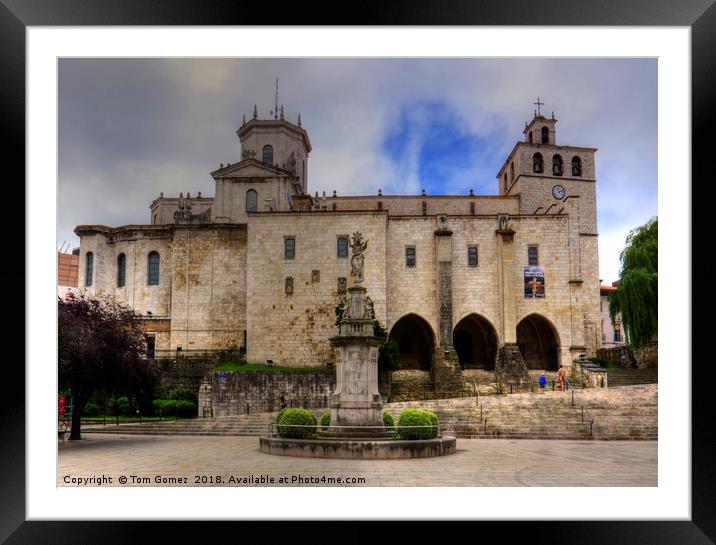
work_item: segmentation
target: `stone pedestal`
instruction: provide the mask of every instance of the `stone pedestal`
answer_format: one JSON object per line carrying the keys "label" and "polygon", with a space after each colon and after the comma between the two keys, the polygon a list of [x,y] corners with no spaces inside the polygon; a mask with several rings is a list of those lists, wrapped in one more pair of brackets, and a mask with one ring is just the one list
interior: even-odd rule
{"label": "stone pedestal", "polygon": [[381,437],[391,434],[384,428],[383,417],[383,404],[378,385],[378,353],[383,341],[374,336],[372,310],[366,302],[366,289],[360,285],[353,285],[348,290],[348,299],[340,326],[339,335],[330,339],[335,349],[336,361],[336,388],[330,404],[331,426],[361,426],[365,429],[329,429],[320,433],[321,436],[343,437]]}
{"label": "stone pedestal", "polygon": [[495,370],[496,379],[503,392],[523,392],[529,390],[530,381],[525,362],[517,344],[513,343],[505,343],[498,351]]}

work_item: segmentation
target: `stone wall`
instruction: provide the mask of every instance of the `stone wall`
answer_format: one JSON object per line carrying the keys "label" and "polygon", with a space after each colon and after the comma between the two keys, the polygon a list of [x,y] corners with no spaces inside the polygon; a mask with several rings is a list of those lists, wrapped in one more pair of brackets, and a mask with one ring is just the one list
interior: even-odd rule
{"label": "stone wall", "polygon": [[658,341],[652,341],[646,343],[640,347],[635,349],[627,345],[617,347],[598,349],[597,356],[606,360],[615,365],[621,365],[621,357],[624,353],[625,363],[625,367],[635,367],[641,369],[654,368],[658,368]]}
{"label": "stone wall", "polygon": [[212,371],[204,376],[199,389],[199,415],[218,417],[229,416],[251,413],[279,411],[280,397],[283,392],[288,392],[289,407],[318,408],[327,408],[336,384],[334,369],[325,371],[297,372],[278,371],[274,372],[248,372]]}

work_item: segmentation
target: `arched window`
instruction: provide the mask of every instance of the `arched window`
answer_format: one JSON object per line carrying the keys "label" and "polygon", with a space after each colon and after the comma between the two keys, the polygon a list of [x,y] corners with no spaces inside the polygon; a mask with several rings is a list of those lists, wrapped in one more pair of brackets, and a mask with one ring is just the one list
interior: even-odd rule
{"label": "arched window", "polygon": [[257,192],[253,189],[249,189],[246,194],[246,212],[257,212]]}
{"label": "arched window", "polygon": [[533,133],[531,130],[529,133],[529,143],[533,143]]}
{"label": "arched window", "polygon": [[506,171],[504,174],[504,179],[503,177],[504,183],[504,192],[506,193],[508,188],[507,175]]}
{"label": "arched window", "polygon": [[549,142],[549,130],[547,126],[543,126],[541,130],[541,143],[544,144],[548,144]]}
{"label": "arched window", "polygon": [[159,285],[160,271],[160,257],[158,253],[153,251],[148,254],[148,285]]}
{"label": "arched window", "polygon": [[86,265],[85,286],[92,286],[93,282],[93,252],[87,252],[86,257]]}
{"label": "arched window", "polygon": [[273,165],[273,150],[272,146],[268,145],[263,146],[262,155],[262,161],[265,163]]}
{"label": "arched window", "polygon": [[514,163],[511,163],[510,166],[510,182],[513,182],[514,180]]}
{"label": "arched window", "polygon": [[543,157],[541,153],[535,153],[533,156],[533,172],[536,173],[542,173],[544,169],[544,164]]}
{"label": "arched window", "polygon": [[124,253],[121,253],[117,259],[117,287],[125,287],[126,271],[126,257]]}
{"label": "arched window", "polygon": [[572,159],[572,175],[575,176],[582,176],[582,165],[581,160],[578,156],[574,156]]}
{"label": "arched window", "polygon": [[553,164],[553,174],[556,176],[561,176],[563,173],[563,163],[562,159],[560,155],[554,155],[552,160]]}

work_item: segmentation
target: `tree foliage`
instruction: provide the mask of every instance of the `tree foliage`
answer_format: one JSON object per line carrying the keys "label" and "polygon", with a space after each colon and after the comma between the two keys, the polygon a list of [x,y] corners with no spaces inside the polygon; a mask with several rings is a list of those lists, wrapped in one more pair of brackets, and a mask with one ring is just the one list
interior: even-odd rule
{"label": "tree foliage", "polygon": [[631,231],[626,240],[626,246],[620,254],[621,266],[619,282],[619,288],[609,294],[609,310],[612,323],[614,323],[617,315],[620,313],[626,336],[626,341],[636,348],[647,340],[657,335],[658,331],[658,218],[654,217],[645,224]]}
{"label": "tree foliage", "polygon": [[59,388],[69,390],[73,403],[72,427],[70,439],[80,439],[80,422],[82,409],[93,393],[102,393],[111,395],[131,393],[139,397],[150,396],[158,377],[158,370],[156,365],[142,357],[146,350],[145,338],[139,315],[125,305],[110,297],[91,298],[84,295],[69,294],[65,300],[58,298],[58,378]]}

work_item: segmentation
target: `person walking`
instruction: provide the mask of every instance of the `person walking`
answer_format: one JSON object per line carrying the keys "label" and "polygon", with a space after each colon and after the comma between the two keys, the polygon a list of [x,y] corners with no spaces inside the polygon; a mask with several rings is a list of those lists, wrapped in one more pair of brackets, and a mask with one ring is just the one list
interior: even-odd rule
{"label": "person walking", "polygon": [[560,364],[557,376],[558,384],[558,390],[560,391],[564,391],[564,387],[565,371],[564,366]]}
{"label": "person walking", "polygon": [[280,405],[280,409],[283,409],[288,408],[288,396],[287,392],[283,392],[280,399],[281,401]]}
{"label": "person walking", "polygon": [[547,384],[547,380],[545,375],[545,371],[542,371],[542,372],[539,378],[539,384],[541,391],[546,392]]}

